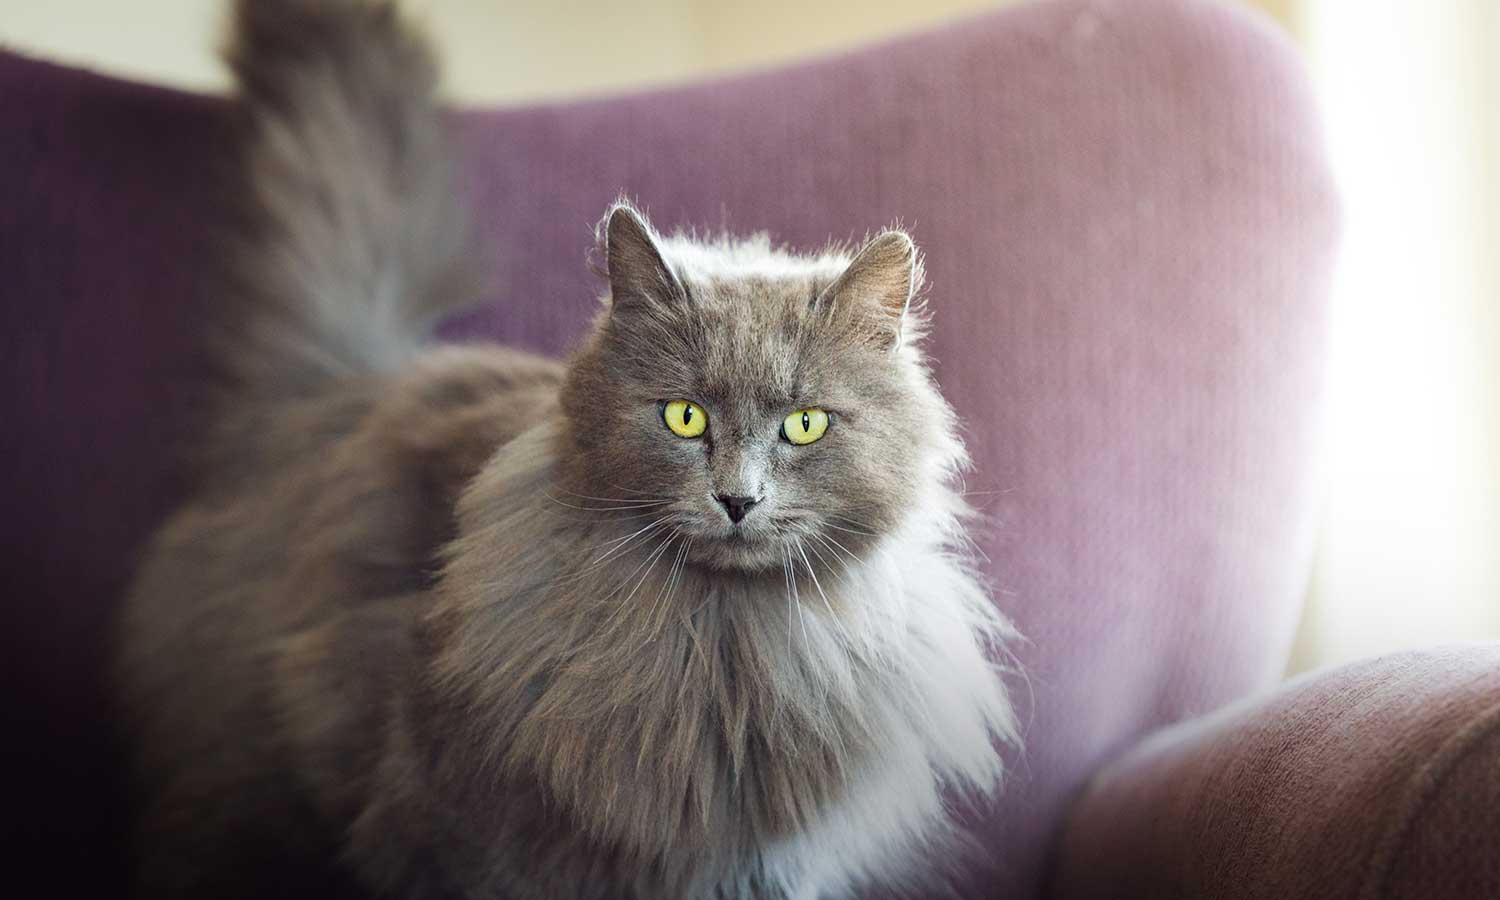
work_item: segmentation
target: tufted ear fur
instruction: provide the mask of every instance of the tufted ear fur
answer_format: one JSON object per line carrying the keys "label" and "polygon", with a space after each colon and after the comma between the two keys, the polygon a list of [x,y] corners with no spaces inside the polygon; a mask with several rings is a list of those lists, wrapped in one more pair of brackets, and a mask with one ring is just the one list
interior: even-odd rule
{"label": "tufted ear fur", "polygon": [[643,214],[627,202],[620,201],[610,208],[599,228],[610,289],[612,311],[617,312],[637,306],[668,305],[685,300],[686,293],[679,280],[662,254],[658,236]]}
{"label": "tufted ear fur", "polygon": [[842,274],[818,296],[815,306],[829,310],[833,314],[853,317],[873,327],[877,338],[888,347],[894,348],[900,345],[903,329],[912,298],[921,287],[922,271],[919,253],[911,237],[901,230],[885,230],[865,244]]}

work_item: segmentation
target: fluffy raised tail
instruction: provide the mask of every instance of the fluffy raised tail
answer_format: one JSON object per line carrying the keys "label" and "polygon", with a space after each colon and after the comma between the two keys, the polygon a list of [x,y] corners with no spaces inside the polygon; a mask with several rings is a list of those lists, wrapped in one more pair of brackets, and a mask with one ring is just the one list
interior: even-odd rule
{"label": "fluffy raised tail", "polygon": [[265,397],[304,396],[339,378],[393,368],[428,337],[438,319],[475,303],[483,296],[465,213],[458,201],[444,123],[435,101],[437,69],[426,43],[408,27],[388,0],[236,0],[227,59],[237,78],[244,120],[241,184],[245,187],[243,233],[233,263],[239,294],[225,362],[238,389]]}

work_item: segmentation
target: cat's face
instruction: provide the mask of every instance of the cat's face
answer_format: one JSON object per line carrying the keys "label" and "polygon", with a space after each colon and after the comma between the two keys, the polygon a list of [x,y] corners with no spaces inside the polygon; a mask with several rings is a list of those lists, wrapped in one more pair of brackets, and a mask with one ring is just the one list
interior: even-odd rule
{"label": "cat's face", "polygon": [[949,409],[934,390],[914,348],[901,344],[913,331],[906,306],[921,277],[914,248],[904,234],[887,233],[869,244],[852,262],[843,257],[793,258],[760,244],[706,246],[657,238],[634,210],[614,210],[606,227],[612,303],[591,343],[575,360],[562,401],[574,457],[565,465],[568,502],[638,525],[642,547],[659,548],[664,558],[734,569],[829,568],[870,552],[876,540],[900,524],[928,482],[943,478],[957,453]]}

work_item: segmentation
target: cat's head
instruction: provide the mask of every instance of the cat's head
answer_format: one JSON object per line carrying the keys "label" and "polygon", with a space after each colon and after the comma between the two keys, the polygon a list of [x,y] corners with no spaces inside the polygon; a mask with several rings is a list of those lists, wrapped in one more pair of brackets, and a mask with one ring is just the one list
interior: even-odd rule
{"label": "cat's head", "polygon": [[608,306],[587,346],[574,359],[562,399],[567,447],[562,469],[569,502],[638,525],[651,546],[698,564],[728,569],[761,570],[823,562],[830,566],[867,553],[924,503],[932,502],[962,457],[950,408],[937,393],[917,345],[923,322],[912,302],[922,287],[921,256],[904,231],[884,230],[856,252],[800,256],[772,247],[767,239],[699,241],[680,235],[662,238],[637,209],[618,203],[600,224],[600,247],[609,282]]}

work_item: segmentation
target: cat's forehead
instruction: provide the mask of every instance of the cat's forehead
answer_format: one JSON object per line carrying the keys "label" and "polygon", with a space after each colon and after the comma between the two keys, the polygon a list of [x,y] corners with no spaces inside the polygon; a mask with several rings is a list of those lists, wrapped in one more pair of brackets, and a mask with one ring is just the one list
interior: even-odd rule
{"label": "cat's forehead", "polygon": [[805,340],[796,310],[808,303],[809,284],[763,283],[742,280],[729,282],[703,282],[693,286],[694,300],[692,311],[702,350],[701,373],[707,391],[717,394],[752,394],[770,403],[799,393],[808,377],[810,360],[806,359]]}
{"label": "cat's forehead", "polygon": [[689,288],[694,294],[688,313],[697,336],[697,372],[703,395],[750,411],[757,407],[778,409],[796,401],[816,402],[842,393],[847,374],[861,363],[846,357],[859,351],[824,337],[819,317],[810,310],[811,301],[826,283],[806,278],[744,279],[700,283]]}
{"label": "cat's forehead", "polygon": [[836,247],[817,254],[799,254],[772,246],[763,234],[744,240],[705,242],[678,235],[663,241],[663,255],[686,291],[685,302],[676,307],[674,317],[688,346],[681,362],[694,372],[694,390],[701,396],[749,411],[755,407],[780,408],[790,402],[840,395],[849,367],[840,355],[859,351],[825,334],[827,318],[813,313],[816,298],[849,267],[849,255]]}

